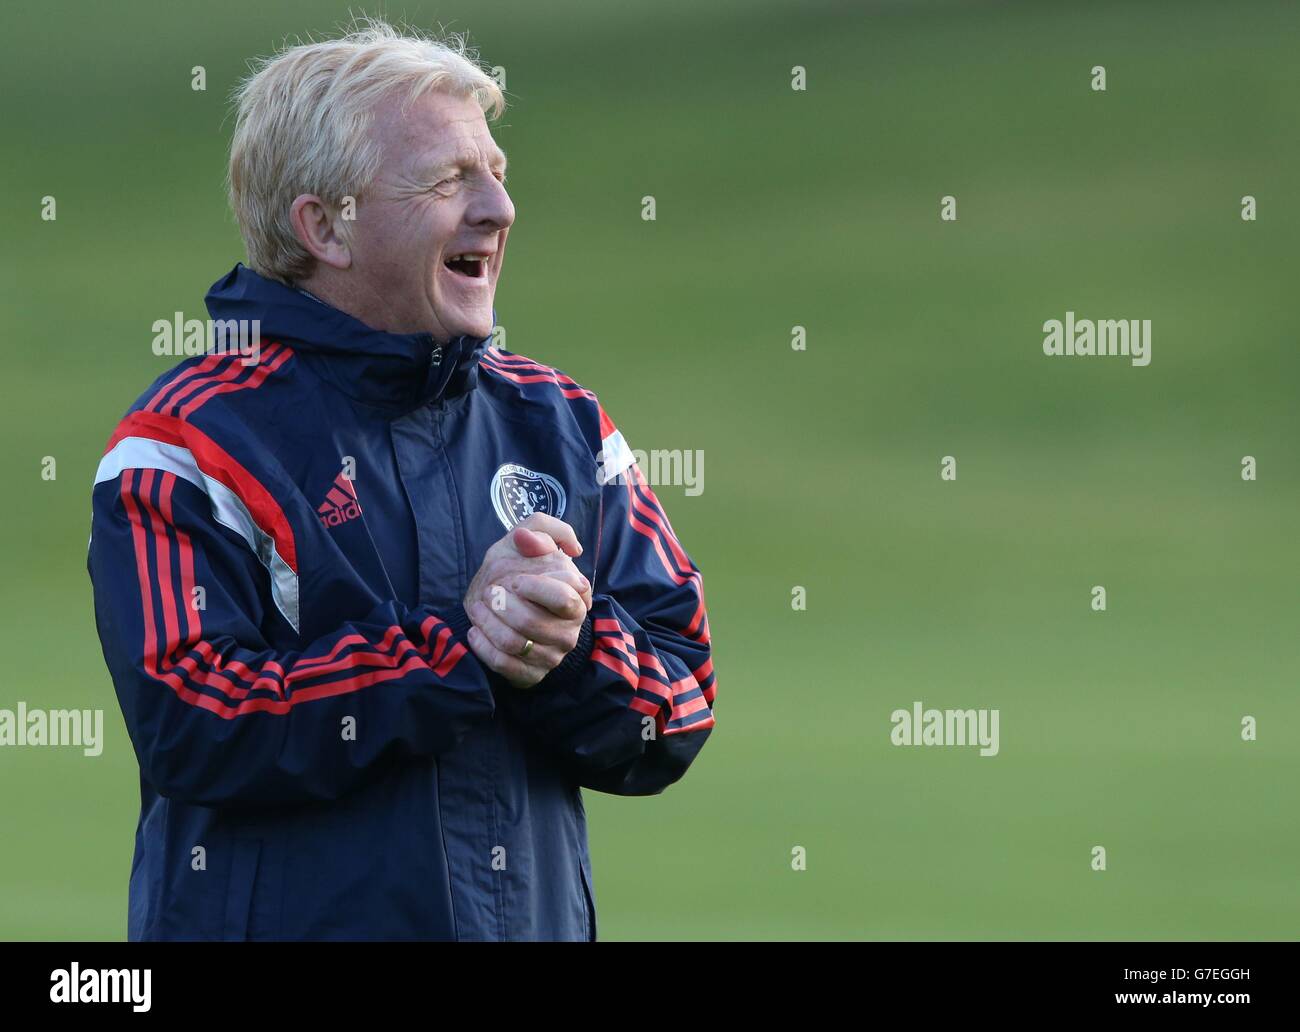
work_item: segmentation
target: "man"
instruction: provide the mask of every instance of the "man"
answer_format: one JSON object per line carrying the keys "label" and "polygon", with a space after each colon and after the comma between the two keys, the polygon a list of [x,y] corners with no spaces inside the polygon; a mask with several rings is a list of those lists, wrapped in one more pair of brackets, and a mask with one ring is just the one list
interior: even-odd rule
{"label": "man", "polygon": [[681,777],[711,732],[714,682],[700,576],[597,397],[555,369],[489,346],[495,290],[514,210],[504,186],[505,159],[486,126],[504,107],[499,89],[458,44],[430,43],[375,21],[341,39],[291,48],[263,65],[241,89],[230,167],[231,198],[249,256],[207,294],[213,321],[260,331],[258,361],[218,351],[183,362],[144,392],[112,436],[96,477],[89,565],[103,650],[141,768],[141,811],[130,883],[131,939],[595,939],[596,923],[581,787],[625,795],[655,794]]}

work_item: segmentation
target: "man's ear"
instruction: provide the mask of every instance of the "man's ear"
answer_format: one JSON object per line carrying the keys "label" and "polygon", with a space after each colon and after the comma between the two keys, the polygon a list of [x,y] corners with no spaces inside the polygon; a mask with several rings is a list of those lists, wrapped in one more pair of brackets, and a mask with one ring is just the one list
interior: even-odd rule
{"label": "man's ear", "polygon": [[295,198],[291,205],[290,214],[291,224],[300,243],[315,259],[327,265],[342,270],[351,266],[351,252],[342,223],[341,213],[333,212],[318,196],[305,194]]}

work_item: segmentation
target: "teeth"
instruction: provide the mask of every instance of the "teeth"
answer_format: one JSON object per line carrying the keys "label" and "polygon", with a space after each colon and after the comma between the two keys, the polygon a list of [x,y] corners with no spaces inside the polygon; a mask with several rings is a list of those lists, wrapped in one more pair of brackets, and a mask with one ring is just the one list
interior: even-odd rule
{"label": "teeth", "polygon": [[486,261],[491,256],[484,254],[466,254],[454,256],[450,261],[455,261],[461,260],[466,261]]}

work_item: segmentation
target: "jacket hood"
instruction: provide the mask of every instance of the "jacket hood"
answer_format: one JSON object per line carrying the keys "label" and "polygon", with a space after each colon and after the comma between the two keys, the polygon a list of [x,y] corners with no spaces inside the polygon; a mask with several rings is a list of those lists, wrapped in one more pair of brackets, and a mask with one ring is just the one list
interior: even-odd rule
{"label": "jacket hood", "polygon": [[347,396],[397,416],[425,404],[467,393],[476,386],[479,361],[492,339],[460,336],[440,345],[429,333],[399,334],[377,330],[301,290],[262,276],[240,263],[209,289],[204,301],[213,320],[258,320],[261,339],[288,342],[296,352],[305,353],[311,367]]}

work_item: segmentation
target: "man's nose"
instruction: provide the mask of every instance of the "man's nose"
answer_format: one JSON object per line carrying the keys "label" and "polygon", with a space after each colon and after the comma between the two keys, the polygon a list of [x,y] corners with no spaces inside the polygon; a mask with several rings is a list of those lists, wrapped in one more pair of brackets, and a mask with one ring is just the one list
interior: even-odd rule
{"label": "man's nose", "polygon": [[492,176],[488,185],[482,190],[477,192],[467,214],[468,221],[477,226],[490,227],[496,232],[510,227],[515,219],[515,208],[503,184]]}

